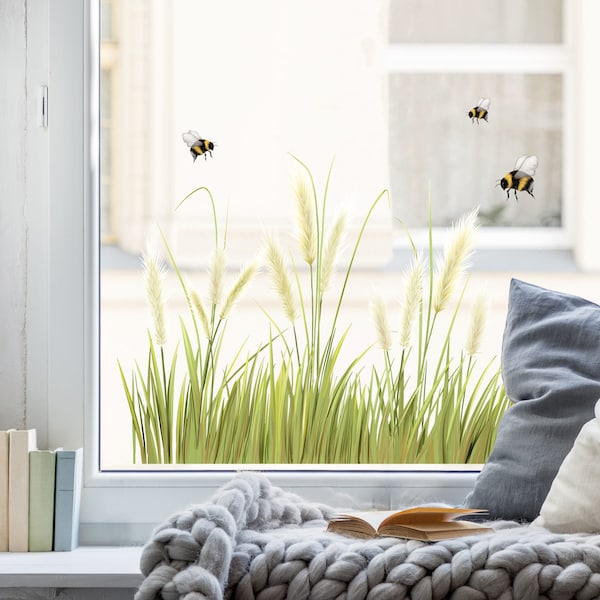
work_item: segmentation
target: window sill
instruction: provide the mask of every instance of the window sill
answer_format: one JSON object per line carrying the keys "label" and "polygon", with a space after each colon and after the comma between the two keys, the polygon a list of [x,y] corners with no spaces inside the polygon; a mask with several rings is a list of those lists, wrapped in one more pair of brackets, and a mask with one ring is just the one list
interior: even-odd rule
{"label": "window sill", "polygon": [[97,547],[83,546],[69,552],[1,553],[0,562],[0,589],[5,588],[138,588],[143,579],[139,566],[142,547]]}

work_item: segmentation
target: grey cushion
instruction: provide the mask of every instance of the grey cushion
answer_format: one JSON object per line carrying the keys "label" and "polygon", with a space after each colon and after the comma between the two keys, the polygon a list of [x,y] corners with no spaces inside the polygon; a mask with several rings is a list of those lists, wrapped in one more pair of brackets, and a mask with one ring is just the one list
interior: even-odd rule
{"label": "grey cushion", "polygon": [[594,406],[600,395],[600,306],[579,297],[542,288],[513,278],[510,286],[508,311],[502,346],[502,374],[506,391],[513,404],[502,417],[493,451],[477,479],[474,489],[465,500],[466,507],[488,508],[490,518],[531,521],[536,518],[562,462],[572,446],[582,426],[594,416]]}

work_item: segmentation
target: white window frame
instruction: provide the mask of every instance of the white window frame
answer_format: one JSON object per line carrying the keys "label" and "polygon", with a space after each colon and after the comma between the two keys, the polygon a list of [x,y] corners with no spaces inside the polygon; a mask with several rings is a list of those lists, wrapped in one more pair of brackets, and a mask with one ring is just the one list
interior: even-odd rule
{"label": "white window frame", "polygon": [[[85,476],[82,500],[81,541],[85,544],[120,544],[145,542],[153,526],[184,505],[205,501],[218,486],[231,478],[233,470],[219,469],[201,473],[183,468],[169,473],[149,470],[143,473],[100,472],[98,450],[98,238],[97,215],[92,202],[97,180],[92,153],[93,132],[91,125],[97,102],[91,49],[94,28],[90,27],[91,16],[97,8],[97,0],[66,0],[49,3],[28,0],[28,21],[48,20],[48,40],[44,39],[43,28],[28,52],[29,94],[41,83],[48,83],[50,115],[47,139],[31,128],[27,143],[29,152],[43,163],[44,153],[39,144],[47,144],[47,212],[31,222],[32,232],[28,256],[28,313],[37,310],[35,323],[30,320],[27,329],[28,363],[28,425],[38,428],[39,442],[50,447],[85,447]],[[402,501],[441,500],[458,503],[472,485],[479,469],[472,466],[450,470],[423,467],[371,465],[363,469],[336,467],[331,470],[290,471],[288,467],[269,472],[273,483],[299,492],[309,499],[330,503],[351,498],[364,505],[396,505]],[[584,250],[597,248],[595,226],[600,213],[594,193],[594,157],[600,155],[600,144],[594,132],[600,130],[600,117],[595,110],[600,101],[600,88],[585,75],[594,73],[594,58],[600,45],[594,26],[600,16],[600,9],[594,0],[581,0],[576,11],[579,66],[574,93],[579,94],[578,103],[565,102],[565,110],[576,105],[587,117],[568,123],[578,144],[567,164],[576,165],[578,205],[592,213],[573,225]],[[591,267],[600,267],[598,253],[581,254]],[[36,71],[36,61],[42,65],[48,59],[47,82]],[[32,183],[28,193],[45,194]],[[45,170],[41,169],[40,182],[44,182]]]}

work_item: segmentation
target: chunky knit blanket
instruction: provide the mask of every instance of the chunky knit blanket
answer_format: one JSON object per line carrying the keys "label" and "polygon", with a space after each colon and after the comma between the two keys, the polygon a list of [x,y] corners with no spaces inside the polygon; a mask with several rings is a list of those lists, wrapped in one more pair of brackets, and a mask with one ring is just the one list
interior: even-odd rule
{"label": "chunky knit blanket", "polygon": [[464,600],[600,599],[600,536],[551,534],[547,530],[508,522],[492,522],[495,533],[460,538],[434,543],[385,538],[364,541],[324,532],[327,520],[340,510],[310,502],[274,486],[262,475],[245,473],[235,477],[215,494],[210,502],[192,507],[174,515],[157,528],[142,551],[140,567],[145,577],[134,600],[218,600],[222,599],[261,600],[356,600],[449,599]]}

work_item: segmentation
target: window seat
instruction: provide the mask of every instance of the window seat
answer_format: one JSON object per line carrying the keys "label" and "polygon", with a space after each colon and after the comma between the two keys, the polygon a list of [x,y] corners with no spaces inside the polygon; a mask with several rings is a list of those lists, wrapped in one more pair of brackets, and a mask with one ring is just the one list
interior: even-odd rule
{"label": "window seat", "polygon": [[70,552],[4,553],[0,554],[0,598],[7,597],[2,593],[7,588],[113,588],[128,589],[137,588],[141,583],[143,578],[138,567],[142,547],[100,547],[82,546]]}

